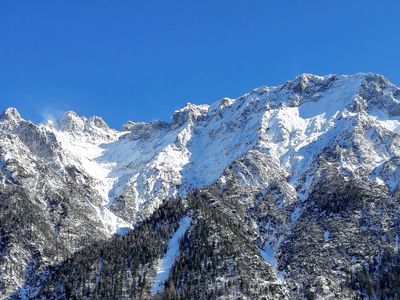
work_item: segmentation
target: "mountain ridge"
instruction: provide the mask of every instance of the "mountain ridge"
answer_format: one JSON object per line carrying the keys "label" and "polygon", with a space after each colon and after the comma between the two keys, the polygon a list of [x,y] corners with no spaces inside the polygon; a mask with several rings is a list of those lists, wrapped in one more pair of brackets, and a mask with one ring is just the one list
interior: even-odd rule
{"label": "mountain ridge", "polygon": [[[400,95],[399,90],[382,76],[371,73],[358,73],[354,75],[336,75],[318,76],[305,73],[281,85],[273,87],[259,87],[236,99],[224,98],[210,105],[200,105],[188,104],[174,113],[170,123],[161,121],[130,123],[129,130],[120,132],[108,127],[101,117],[81,117],[70,110],[58,121],[52,121],[37,127],[56,135],[56,139],[62,144],[76,144],[76,149],[72,153],[77,159],[86,147],[93,152],[107,152],[107,144],[116,143],[121,140],[128,142],[120,144],[124,152],[126,146],[130,147],[143,141],[142,146],[147,147],[144,141],[153,139],[153,148],[155,143],[164,143],[159,150],[151,154],[152,158],[158,156],[160,164],[176,170],[182,169],[181,174],[167,170],[171,185],[181,185],[185,172],[192,178],[180,192],[168,184],[164,188],[163,197],[191,190],[191,185],[195,188],[207,186],[218,179],[229,163],[241,157],[254,146],[263,152],[270,152],[284,160],[280,148],[288,147],[279,143],[279,139],[285,139],[287,132],[305,131],[305,126],[309,131],[311,126],[325,126],[327,132],[331,129],[329,123],[336,122],[335,127],[341,122],[333,119],[335,113],[341,113],[344,119],[354,113],[370,112],[369,104],[360,95],[362,82],[367,85],[370,80],[376,85],[384,85],[389,92],[389,101],[387,95],[380,98],[387,100],[371,104],[387,110],[381,112],[380,116],[387,114],[386,118],[377,119],[386,127],[397,130],[396,120],[390,120],[390,114],[400,112],[399,100],[390,102],[390,93]],[[89,155],[81,165],[85,171],[98,169],[102,176],[93,172],[92,176],[102,181],[98,190],[104,199],[109,197],[108,206],[112,205],[114,199],[122,195],[118,190],[125,187],[110,188],[110,184],[118,183],[121,178],[108,179],[106,173],[122,173],[120,177],[130,177],[129,172],[108,170],[111,165],[120,164],[125,168],[135,157],[125,161],[120,158],[126,155],[117,149],[111,150],[109,157],[105,155]],[[222,127],[228,125],[233,127],[240,117],[246,122],[254,123],[249,131],[252,135],[231,136],[238,140],[236,153],[228,153],[220,166],[212,156],[227,150],[217,149],[206,157],[198,149],[212,148],[213,136],[217,136]],[[192,132],[200,128],[198,124],[215,121],[214,129],[207,125],[209,139],[203,135],[196,139]],[[4,118],[19,123],[22,119],[16,109],[10,108],[3,113]],[[153,197],[157,192],[144,181],[150,179],[145,174],[139,189],[146,189],[138,194],[148,193],[148,197]],[[330,91],[335,84],[339,86],[340,98],[335,95],[321,96],[326,90]],[[211,175],[209,170],[202,171],[212,163],[216,165],[215,175]],[[302,147],[301,142],[306,144],[312,142],[313,137],[306,137],[295,147]],[[164,134],[171,137],[163,142],[158,137],[154,139],[155,135]],[[100,167],[96,160],[105,161],[110,160],[105,168]],[[272,128],[276,129],[272,137],[272,145],[265,141],[271,139],[269,132]],[[258,134],[257,126],[269,128],[263,132]],[[280,166],[288,173],[298,172],[284,166]],[[314,130],[316,135],[323,132],[324,128]],[[225,123],[218,120],[222,117],[229,120]],[[244,114],[252,115],[250,119],[245,120]],[[306,123],[311,119],[316,125]],[[173,156],[173,161],[163,162]],[[74,137],[82,135],[82,141]],[[229,140],[229,147],[235,141]],[[65,147],[62,151],[71,151]],[[146,198],[138,202],[146,202]],[[149,149],[142,148],[142,152]],[[89,164],[85,170],[85,163]],[[315,103],[322,104],[316,107]],[[196,165],[190,169],[191,164]],[[202,159],[206,164],[201,164]],[[129,140],[133,141],[130,146]],[[229,130],[225,130],[229,135]],[[291,163],[286,161],[286,165]],[[196,154],[199,158],[195,159]]]}
{"label": "mountain ridge", "polygon": [[[235,99],[224,98],[210,105],[188,104],[174,113],[171,121],[136,122],[128,121],[120,131],[111,128],[99,117],[81,117],[70,111],[58,120],[39,125],[22,119],[16,109],[9,108],[0,117],[1,194],[4,200],[2,215],[11,213],[7,199],[29,206],[46,220],[44,229],[37,220],[24,229],[32,233],[33,237],[4,246],[5,251],[17,251],[16,256],[28,266],[31,259],[26,249],[34,248],[42,257],[38,269],[59,262],[100,239],[115,239],[119,243],[126,241],[125,236],[155,214],[159,215],[168,199],[181,199],[191,212],[192,224],[182,239],[186,256],[208,261],[203,255],[211,250],[198,246],[188,235],[202,239],[204,232],[198,226],[208,220],[207,230],[233,246],[223,250],[240,260],[251,262],[252,251],[259,250],[255,264],[269,266],[260,278],[266,279],[258,288],[269,286],[281,296],[299,298],[309,293],[325,297],[336,295],[349,298],[354,288],[348,286],[352,279],[341,280],[311,258],[297,259],[308,248],[318,257],[330,249],[336,249],[331,258],[321,258],[327,265],[340,266],[337,272],[347,278],[351,259],[338,248],[347,242],[339,230],[347,231],[344,224],[353,230],[347,234],[361,243],[365,253],[374,258],[373,251],[386,251],[391,262],[398,254],[399,216],[398,202],[400,177],[400,90],[382,76],[371,73],[358,73],[354,75],[335,75],[319,76],[303,74],[279,86],[257,88]],[[372,222],[379,225],[371,231],[386,237],[385,250],[369,246],[357,232]],[[239,256],[235,243],[241,240],[251,251]],[[24,279],[23,272],[11,277],[12,287],[20,286]],[[12,224],[3,223],[9,235],[19,232]],[[302,276],[300,268],[318,268]],[[155,260],[146,260],[149,268],[154,271]],[[44,240],[46,235],[52,242],[47,245],[34,239]],[[201,265],[195,264],[196,272],[206,272]],[[256,291],[249,288],[247,297],[254,297]],[[301,246],[298,250],[290,246],[290,240]],[[180,263],[182,253],[177,258],[177,267],[185,269]],[[366,264],[365,257],[358,255],[361,265]],[[212,293],[214,281],[204,293]],[[163,237],[163,246],[167,244],[168,231]],[[169,221],[175,229],[177,216]],[[177,280],[171,265],[171,280]],[[304,286],[308,279],[314,285],[308,288]],[[222,261],[228,264],[231,258],[223,256]],[[185,293],[191,290],[189,286],[181,286]],[[250,280],[238,275],[242,283]],[[144,284],[144,289],[150,291],[152,286]],[[86,228],[94,228],[91,237]],[[224,286],[224,276],[217,281]],[[62,247],[62,254],[53,251]],[[8,261],[12,256],[8,254],[3,257]],[[166,221],[153,218],[154,223]],[[375,237],[363,233],[369,240]],[[242,266],[235,265],[238,270],[244,270]],[[311,233],[307,237],[307,225]]]}

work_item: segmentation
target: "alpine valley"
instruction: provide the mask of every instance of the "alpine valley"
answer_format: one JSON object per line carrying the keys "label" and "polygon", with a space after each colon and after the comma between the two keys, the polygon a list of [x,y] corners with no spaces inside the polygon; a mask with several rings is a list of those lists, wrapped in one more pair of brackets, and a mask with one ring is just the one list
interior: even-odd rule
{"label": "alpine valley", "polygon": [[35,124],[22,118],[16,109],[8,108],[0,117],[0,299],[400,299],[400,89],[381,76],[370,73],[319,76],[304,74],[279,86],[258,88],[236,99],[224,98],[211,105],[188,104],[174,113],[170,122],[126,122],[120,131],[111,128],[99,117],[82,117],[71,111],[58,120]]}

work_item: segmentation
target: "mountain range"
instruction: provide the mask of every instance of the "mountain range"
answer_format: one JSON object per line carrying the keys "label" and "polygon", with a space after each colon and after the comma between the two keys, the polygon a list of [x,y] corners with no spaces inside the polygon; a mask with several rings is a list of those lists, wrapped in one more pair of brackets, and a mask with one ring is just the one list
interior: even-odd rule
{"label": "mountain range", "polygon": [[0,117],[0,299],[400,299],[400,89],[379,74],[360,73],[352,75],[321,75],[303,74],[279,86],[257,88],[236,99],[224,98],[210,105],[188,104],[174,113],[170,121],[126,122],[120,130],[110,128],[101,117],[82,117],[71,111],[65,113],[61,119],[39,124],[23,119],[15,108],[7,108]]}

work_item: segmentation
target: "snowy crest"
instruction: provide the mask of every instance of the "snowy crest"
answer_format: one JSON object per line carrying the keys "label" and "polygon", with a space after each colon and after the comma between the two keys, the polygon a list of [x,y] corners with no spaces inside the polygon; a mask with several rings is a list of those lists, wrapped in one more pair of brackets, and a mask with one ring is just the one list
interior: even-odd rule
{"label": "snowy crest", "polygon": [[[1,122],[13,125],[13,134],[22,136],[22,128],[29,127],[43,137],[43,143],[50,146],[54,166],[61,172],[72,166],[78,170],[103,200],[99,213],[108,227],[115,229],[147,216],[165,200],[174,195],[185,195],[195,189],[208,186],[223,178],[225,170],[242,158],[269,161],[271,166],[265,172],[277,172],[287,180],[294,192],[294,197],[303,198],[307,195],[300,194],[310,182],[309,173],[317,167],[321,156],[337,156],[339,170],[349,176],[366,176],[395,191],[399,183],[398,170],[391,170],[391,166],[400,155],[399,137],[400,129],[400,90],[380,75],[359,73],[354,75],[335,75],[319,76],[304,74],[279,86],[258,88],[236,99],[224,98],[211,105],[200,105],[188,104],[174,113],[170,123],[162,121],[125,123],[121,131],[110,129],[101,117],[86,118],[69,111],[58,121],[39,126],[23,121],[15,109],[9,109],[1,115]],[[242,182],[262,185],[266,174],[251,174],[243,171]],[[24,130],[25,141],[29,141]]]}

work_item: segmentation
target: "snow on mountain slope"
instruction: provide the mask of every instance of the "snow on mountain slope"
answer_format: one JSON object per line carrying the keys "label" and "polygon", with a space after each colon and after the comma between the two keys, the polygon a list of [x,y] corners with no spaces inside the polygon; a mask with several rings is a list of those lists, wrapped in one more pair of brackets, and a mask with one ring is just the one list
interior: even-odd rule
{"label": "snow on mountain slope", "polygon": [[[355,77],[346,78],[333,83],[329,89],[320,91],[312,96],[318,99],[305,99],[297,106],[292,107],[288,106],[284,106],[269,110],[265,115],[265,123],[268,127],[260,144],[275,157],[278,157],[283,169],[296,178],[306,171],[310,163],[315,155],[330,142],[330,138],[318,139],[323,135],[328,133],[334,135],[344,128],[336,128],[346,126],[339,119],[348,116],[347,108],[352,103],[360,86],[361,78]],[[318,78],[323,83],[326,79]]]}
{"label": "snow on mountain slope", "polygon": [[[329,75],[324,77],[304,74],[278,87],[261,87],[236,99],[225,98],[211,105],[196,105],[190,104],[175,112],[170,123],[159,121],[144,123],[127,122],[122,131],[110,129],[100,117],[83,118],[70,111],[59,121],[53,121],[42,126],[45,131],[55,136],[57,147],[61,148],[62,166],[73,165],[85,174],[104,201],[103,207],[99,208],[99,213],[110,230],[115,230],[150,214],[163,200],[175,195],[184,195],[196,188],[208,186],[220,178],[226,168],[252,150],[256,150],[279,167],[288,179],[293,188],[299,191],[298,197],[303,198],[304,185],[311,184],[310,172],[321,153],[329,149],[340,156],[341,170],[352,176],[370,176],[394,189],[398,185],[399,177],[392,178],[389,174],[399,174],[388,167],[389,162],[400,155],[398,136],[400,129],[400,90],[378,74],[360,74],[345,76]],[[243,175],[244,184],[257,181],[253,173],[250,179]]]}
{"label": "snow on mountain slope", "polygon": [[[363,106],[367,109],[382,112],[382,107],[392,107],[396,100],[393,96],[397,91],[395,87],[378,76],[370,74],[359,74],[348,76],[331,75],[323,77],[305,74],[278,87],[265,87],[259,88],[235,100],[225,98],[210,106],[189,104],[184,108],[175,112],[171,123],[156,122],[150,123],[131,123],[130,133],[109,131],[110,139],[98,141],[97,145],[104,149],[94,162],[99,166],[104,166],[98,170],[111,169],[107,176],[103,177],[103,195],[108,191],[110,199],[108,204],[113,205],[115,199],[121,196],[134,203],[136,212],[146,208],[150,211],[165,198],[178,194],[184,194],[195,188],[203,187],[213,183],[220,177],[226,167],[254,147],[278,161],[282,169],[296,182],[311,166],[316,156],[342,133],[353,129],[358,117],[369,119],[370,115],[365,109],[361,111],[357,106]],[[381,128],[396,132],[399,122],[397,117],[383,118],[382,113],[375,124]],[[377,157],[371,169],[389,157],[371,150],[370,155]],[[384,97],[379,101],[374,93],[382,88]],[[355,167],[344,162],[343,167],[349,170]],[[370,90],[371,81],[374,86],[372,95],[365,94]],[[392,103],[388,106],[386,96]],[[88,166],[86,169],[97,170]],[[367,96],[376,97],[369,100]],[[371,112],[371,118],[376,116]],[[150,204],[148,199],[154,199]]]}
{"label": "snow on mountain slope", "polygon": [[116,162],[106,161],[101,159],[104,151],[102,145],[111,143],[117,141],[120,136],[125,132],[118,132],[109,128],[101,118],[97,117],[86,118],[77,116],[74,112],[68,111],[59,122],[49,121],[44,127],[54,133],[59,144],[62,149],[65,160],[64,166],[73,165],[79,168],[90,176],[94,180],[93,188],[98,191],[104,202],[104,205],[96,208],[100,218],[103,222],[106,228],[108,233],[113,233],[122,227],[132,227],[129,223],[118,217],[110,211],[108,207],[109,201],[109,193],[118,178],[113,172],[116,166]]}

